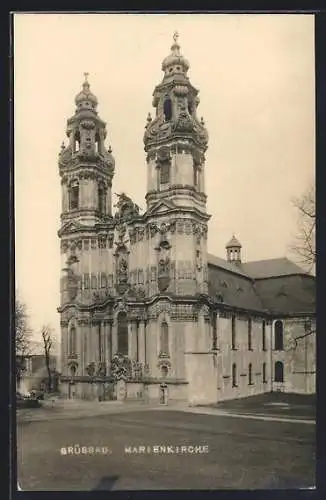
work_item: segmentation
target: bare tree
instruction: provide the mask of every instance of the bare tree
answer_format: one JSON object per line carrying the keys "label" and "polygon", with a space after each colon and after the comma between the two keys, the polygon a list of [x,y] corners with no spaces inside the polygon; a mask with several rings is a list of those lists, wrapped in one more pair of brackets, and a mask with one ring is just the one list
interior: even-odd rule
{"label": "bare tree", "polygon": [[292,203],[298,212],[298,231],[292,250],[296,255],[301,264],[305,265],[310,270],[314,267],[316,260],[315,233],[316,223],[316,215],[315,192],[314,186],[312,186],[299,198],[295,198]]}
{"label": "bare tree", "polygon": [[54,340],[53,329],[48,325],[44,325],[41,331],[43,342],[45,358],[45,362],[48,376],[47,384],[47,388],[48,392],[51,392],[52,386],[52,382],[51,359],[51,351],[54,344]]}
{"label": "bare tree", "polygon": [[18,383],[21,379],[26,368],[25,361],[26,355],[30,354],[31,340],[31,330],[28,324],[28,318],[26,304],[22,302],[16,297],[15,306],[14,322],[15,330],[15,343],[16,365],[16,379]]}

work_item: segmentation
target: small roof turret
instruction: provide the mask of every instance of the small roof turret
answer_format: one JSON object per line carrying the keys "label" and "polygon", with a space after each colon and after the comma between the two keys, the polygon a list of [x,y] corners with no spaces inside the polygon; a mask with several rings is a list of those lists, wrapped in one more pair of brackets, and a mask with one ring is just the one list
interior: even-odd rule
{"label": "small roof turret", "polygon": [[233,235],[230,241],[227,243],[226,248],[239,248],[239,250],[242,246],[240,242],[239,242],[235,236],[236,235]]}

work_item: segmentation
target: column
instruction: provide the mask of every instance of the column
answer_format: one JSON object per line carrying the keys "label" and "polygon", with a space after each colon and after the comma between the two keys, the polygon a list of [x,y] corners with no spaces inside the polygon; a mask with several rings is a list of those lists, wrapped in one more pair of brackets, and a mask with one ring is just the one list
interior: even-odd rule
{"label": "column", "polygon": [[117,321],[115,320],[111,327],[112,337],[112,354],[111,358],[117,353],[118,347],[118,336],[117,325]]}
{"label": "column", "polygon": [[67,365],[67,348],[68,328],[65,326],[61,326],[61,372],[66,375]]}
{"label": "column", "polygon": [[108,334],[108,326],[107,321],[104,321],[102,322],[103,326],[103,362],[105,363],[105,367],[107,367],[107,352]]}
{"label": "column", "polygon": [[107,320],[106,325],[106,329],[105,333],[106,337],[106,370],[108,374],[110,369],[110,364],[112,357],[112,322]]}
{"label": "column", "polygon": [[86,374],[86,368],[88,364],[89,360],[88,344],[88,340],[89,332],[88,325],[84,323],[81,328],[82,330],[82,342],[83,348],[82,346],[83,352],[83,374]]}
{"label": "column", "polygon": [[138,359],[140,363],[144,363],[146,362],[145,349],[145,325],[144,321],[140,321],[139,323],[138,332]]}
{"label": "column", "polygon": [[111,215],[112,211],[112,197],[111,192],[112,186],[110,182],[109,184],[106,193],[106,213],[107,215]]}
{"label": "column", "polygon": [[92,343],[91,341],[92,349],[92,361],[96,363],[96,366],[99,360],[99,346],[98,337],[99,327],[98,323],[93,323],[92,326]]}
{"label": "column", "polygon": [[128,357],[131,359],[133,359],[133,326],[131,321],[129,319],[128,328]]}

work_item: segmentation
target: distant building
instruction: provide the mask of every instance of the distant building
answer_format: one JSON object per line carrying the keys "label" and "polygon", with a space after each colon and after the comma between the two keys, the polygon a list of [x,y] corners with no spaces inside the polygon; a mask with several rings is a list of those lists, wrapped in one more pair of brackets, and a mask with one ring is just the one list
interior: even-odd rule
{"label": "distant building", "polygon": [[[187,72],[190,65],[180,52],[176,36],[170,54],[162,61],[163,78],[153,93],[154,118],[148,115],[144,138],[147,167],[146,212],[141,214],[138,206],[124,193],[120,194],[114,216],[112,212],[112,186],[115,164],[111,149],[105,146],[106,126],[97,113],[97,99],[91,91],[87,78],[75,100],[76,112],[67,122],[68,145],[61,148],[59,163],[62,191],[62,210],[60,231],[62,265],[60,314],[61,320],[61,391],[69,398],[129,399],[138,398],[156,401],[183,400],[191,404],[216,402],[276,390],[307,393],[315,392],[315,279],[285,258],[253,262],[242,262],[240,241],[233,237],[226,247],[226,260],[207,253],[208,215],[206,209],[205,178],[205,152],[208,146],[208,135],[204,121],[197,116],[198,90],[191,84]],[[139,165],[120,166],[129,169],[131,186]]]}
{"label": "distant building", "polygon": [[[29,392],[32,390],[46,390],[47,387],[48,375],[45,358],[45,354],[30,354],[24,356],[22,378],[18,383],[17,389],[23,393]],[[55,393],[58,389],[58,383],[57,360],[56,356],[50,356],[50,367],[52,374],[52,389]]]}

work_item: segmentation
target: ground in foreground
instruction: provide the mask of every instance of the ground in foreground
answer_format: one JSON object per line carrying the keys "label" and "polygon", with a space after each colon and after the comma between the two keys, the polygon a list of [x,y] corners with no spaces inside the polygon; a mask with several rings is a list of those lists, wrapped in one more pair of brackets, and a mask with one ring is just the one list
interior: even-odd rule
{"label": "ground in foreground", "polygon": [[[315,426],[302,423],[283,422],[238,418],[216,415],[203,415],[172,411],[150,410],[146,411],[78,418],[19,423],[17,430],[17,445],[18,479],[23,490],[73,490],[206,489],[291,488],[310,487],[314,485],[315,455]],[[170,446],[208,446],[208,453],[129,453],[130,447],[150,446],[155,445]],[[60,449],[75,445],[82,447],[107,447],[109,452],[89,454],[70,454],[62,455]]]}

